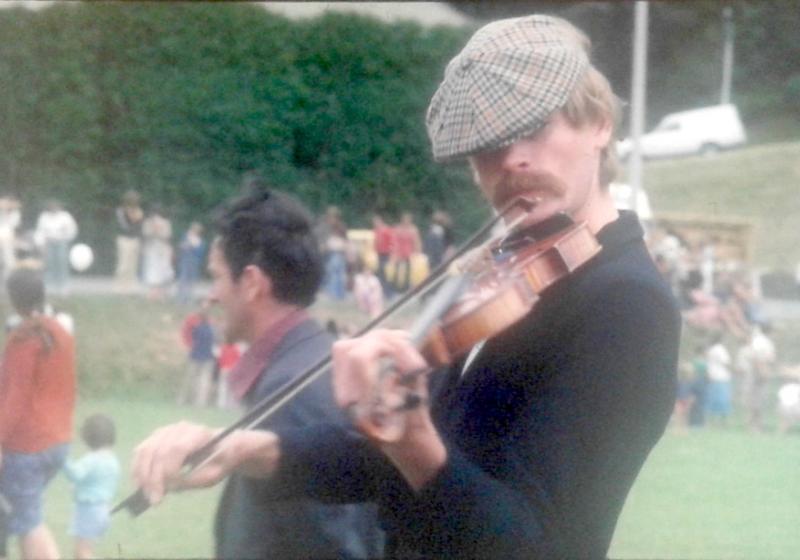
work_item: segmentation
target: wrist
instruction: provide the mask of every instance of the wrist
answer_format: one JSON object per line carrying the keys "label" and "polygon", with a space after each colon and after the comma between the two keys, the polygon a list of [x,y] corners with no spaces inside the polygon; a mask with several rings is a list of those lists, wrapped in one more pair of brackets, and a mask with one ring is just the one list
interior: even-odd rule
{"label": "wrist", "polygon": [[425,421],[417,424],[406,432],[402,438],[396,441],[381,444],[381,449],[398,469],[409,484],[416,492],[436,477],[447,462],[447,450],[438,433],[429,418]]}
{"label": "wrist", "polygon": [[232,450],[232,467],[239,472],[247,476],[255,478],[265,478],[271,475],[276,470],[280,456],[279,438],[272,432],[260,430],[238,430],[234,435]]}

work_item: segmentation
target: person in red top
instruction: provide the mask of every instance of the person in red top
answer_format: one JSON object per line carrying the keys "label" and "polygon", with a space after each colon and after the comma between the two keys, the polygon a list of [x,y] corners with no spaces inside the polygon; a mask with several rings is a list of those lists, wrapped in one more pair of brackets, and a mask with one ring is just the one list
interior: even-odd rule
{"label": "person in red top", "polygon": [[219,376],[217,387],[217,407],[223,409],[230,408],[234,402],[228,387],[228,375],[237,364],[241,357],[242,351],[239,343],[227,342],[219,347],[217,360],[217,364]]}
{"label": "person in red top", "polygon": [[394,229],[394,234],[393,257],[395,265],[395,286],[400,293],[404,292],[410,287],[411,281],[411,258],[413,254],[418,253],[421,249],[421,238],[417,227],[414,223],[412,214],[408,212],[404,212],[401,217],[401,221]]}
{"label": "person in red top", "polygon": [[[181,326],[180,334],[181,340],[186,350],[190,350],[192,345],[192,331],[202,320],[202,314],[198,311],[194,311],[185,318]],[[205,303],[201,303],[202,307],[206,305]]]}
{"label": "person in red top", "polygon": [[378,260],[376,273],[383,289],[384,298],[389,298],[391,295],[391,286],[387,279],[386,270],[387,264],[391,258],[393,246],[393,228],[384,221],[381,215],[375,213],[372,221],[373,225],[374,247]]}
{"label": "person in red top", "polygon": [[19,538],[21,557],[43,559],[60,557],[57,546],[50,531],[43,521],[42,500],[45,487],[65,462],[71,438],[76,388],[74,341],[71,335],[55,320],[42,314],[45,296],[43,280],[37,271],[19,268],[8,277],[7,286],[12,305],[23,320],[8,336],[0,370],[0,492],[10,504],[9,532]]}

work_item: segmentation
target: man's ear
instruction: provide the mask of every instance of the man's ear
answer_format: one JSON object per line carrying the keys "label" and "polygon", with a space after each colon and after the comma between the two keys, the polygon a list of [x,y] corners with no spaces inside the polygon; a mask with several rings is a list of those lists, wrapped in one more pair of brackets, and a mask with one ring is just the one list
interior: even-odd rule
{"label": "man's ear", "polygon": [[601,150],[606,148],[613,140],[614,126],[610,119],[605,119],[596,125],[596,137],[598,146]]}
{"label": "man's ear", "polygon": [[257,266],[251,264],[246,266],[243,270],[239,280],[240,288],[248,301],[255,301],[266,296],[271,296],[272,292],[272,282],[270,276]]}

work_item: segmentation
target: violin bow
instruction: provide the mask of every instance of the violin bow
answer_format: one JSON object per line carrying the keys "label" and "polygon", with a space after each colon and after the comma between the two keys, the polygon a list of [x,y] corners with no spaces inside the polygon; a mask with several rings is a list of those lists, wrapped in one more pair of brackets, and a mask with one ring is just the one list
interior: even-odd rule
{"label": "violin bow", "polygon": [[[240,429],[251,429],[268,418],[307,386],[327,372],[333,358],[329,353],[301,374],[288,381],[271,394],[263,398],[235,422],[220,432],[200,448],[187,456],[183,463],[183,472],[185,476],[211,459],[214,455],[216,446],[233,432]],[[536,204],[532,201],[519,196],[508,203],[456,249],[453,255],[434,269],[428,277],[359,330],[353,337],[362,336],[380,324],[419,295],[428,291],[440,281],[453,262],[460,258],[473,247],[477,240],[484,236],[517,205],[524,205],[529,210]],[[150,503],[142,489],[138,489],[112,508],[111,514],[126,509],[134,518],[150,508]],[[446,291],[454,293],[462,288],[453,286]],[[436,301],[452,300],[451,294]],[[420,331],[427,326],[421,325],[414,330]],[[424,317],[433,316],[433,310],[430,314],[426,313]]]}

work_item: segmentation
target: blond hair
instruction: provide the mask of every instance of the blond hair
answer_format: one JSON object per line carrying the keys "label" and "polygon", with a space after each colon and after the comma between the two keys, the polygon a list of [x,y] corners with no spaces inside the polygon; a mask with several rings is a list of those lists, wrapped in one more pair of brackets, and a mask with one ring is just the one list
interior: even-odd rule
{"label": "blond hair", "polygon": [[609,124],[612,128],[611,140],[601,153],[599,176],[601,186],[606,187],[615,179],[619,171],[619,163],[614,140],[615,136],[614,132],[619,124],[620,112],[620,101],[613,92],[607,79],[591,65],[576,86],[562,110],[568,122],[575,127],[580,127],[588,124],[599,125]]}
{"label": "blond hair", "polygon": [[[568,122],[575,128],[590,124],[595,125],[609,124],[612,128],[611,139],[601,154],[599,177],[600,184],[605,188],[612,182],[619,172],[619,164],[614,141],[616,128],[619,124],[621,111],[621,102],[614,93],[606,77],[590,64],[583,76],[579,79],[562,110]],[[560,27],[566,39],[571,41],[590,57],[591,42],[586,34],[565,20],[559,20]]]}

